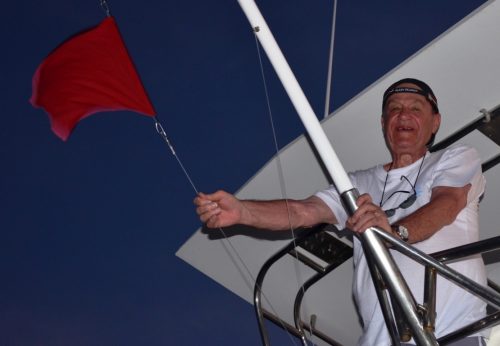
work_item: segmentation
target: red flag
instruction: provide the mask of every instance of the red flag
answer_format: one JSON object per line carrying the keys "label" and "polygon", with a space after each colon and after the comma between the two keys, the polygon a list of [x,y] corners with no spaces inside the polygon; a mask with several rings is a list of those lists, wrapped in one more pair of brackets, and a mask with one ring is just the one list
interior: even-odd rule
{"label": "red flag", "polygon": [[70,38],[50,54],[39,66],[33,77],[33,92],[30,101],[33,106],[45,109],[49,116],[53,132],[63,140],[67,139],[79,120],[99,111],[130,110],[154,117],[155,111],[146,93],[118,30],[115,20],[111,17],[107,17],[96,27]]}

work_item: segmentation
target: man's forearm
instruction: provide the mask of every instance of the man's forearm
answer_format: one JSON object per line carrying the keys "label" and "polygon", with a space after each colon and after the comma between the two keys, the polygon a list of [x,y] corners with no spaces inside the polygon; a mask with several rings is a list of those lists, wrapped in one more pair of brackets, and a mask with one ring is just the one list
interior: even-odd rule
{"label": "man's forearm", "polygon": [[247,225],[259,228],[274,230],[296,229],[302,227],[310,227],[320,223],[336,223],[337,221],[331,210],[317,197],[313,196],[303,200],[283,200],[261,201],[254,201],[248,200],[242,201],[244,210],[241,217],[241,223]]}
{"label": "man's forearm", "polygon": [[297,205],[298,201],[292,200],[279,200],[263,201],[243,200],[243,209],[241,219],[242,224],[262,229],[277,230],[295,229],[304,226],[301,221],[297,209],[301,209]]}
{"label": "man's forearm", "polygon": [[430,202],[411,214],[395,223],[402,224],[409,229],[409,242],[414,243],[422,241],[429,238],[443,227],[450,224],[454,221],[461,210],[465,207],[467,200],[467,193],[470,186],[466,186],[461,188],[439,188],[433,195]]}

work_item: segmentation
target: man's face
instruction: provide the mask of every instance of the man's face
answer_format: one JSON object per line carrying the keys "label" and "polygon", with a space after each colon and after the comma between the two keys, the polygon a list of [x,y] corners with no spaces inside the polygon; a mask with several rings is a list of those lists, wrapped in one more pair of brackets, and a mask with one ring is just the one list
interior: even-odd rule
{"label": "man's face", "polygon": [[[409,93],[397,93],[390,96],[387,101],[384,110],[381,121],[387,146],[392,153],[400,153],[421,154],[426,151],[426,146],[432,134],[437,132],[440,124],[440,114],[433,112],[431,104],[427,101],[425,97],[419,94]],[[412,83],[405,83],[397,86],[400,87],[405,87],[419,88]]]}

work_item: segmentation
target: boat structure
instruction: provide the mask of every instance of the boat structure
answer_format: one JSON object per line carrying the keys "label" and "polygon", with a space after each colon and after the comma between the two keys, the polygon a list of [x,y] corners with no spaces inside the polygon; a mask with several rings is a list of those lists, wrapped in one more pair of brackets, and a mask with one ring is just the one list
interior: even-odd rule
{"label": "boat structure", "polygon": [[[486,3],[382,77],[322,121],[321,125],[347,172],[390,161],[382,135],[379,116],[382,94],[387,86],[398,80],[409,76],[423,80],[430,84],[438,97],[443,120],[433,150],[441,149],[456,142],[465,143],[476,148],[481,156],[487,184],[486,193],[480,205],[480,242],[460,249],[452,249],[446,256],[436,257],[436,261],[443,264],[448,256],[455,258],[481,252],[485,261],[489,280],[488,292],[492,292],[490,318],[485,324],[490,329],[500,322],[496,313],[499,308],[500,261],[498,216],[500,203],[500,101],[500,0]],[[237,226],[224,229],[224,233],[199,228],[177,252],[177,256],[251,304],[258,303],[257,314],[275,323],[300,339],[306,339],[315,345],[354,345],[362,332],[351,291],[353,266],[351,234],[332,225],[321,225],[314,229],[296,231],[297,240],[292,243],[289,232],[269,232]],[[238,198],[261,200],[283,198],[282,184],[286,184],[286,198],[301,199],[329,186],[332,182],[323,162],[308,135],[304,134],[286,146],[235,193]],[[499,344],[496,333],[492,333],[489,345]],[[454,335],[439,344],[451,341]]]}

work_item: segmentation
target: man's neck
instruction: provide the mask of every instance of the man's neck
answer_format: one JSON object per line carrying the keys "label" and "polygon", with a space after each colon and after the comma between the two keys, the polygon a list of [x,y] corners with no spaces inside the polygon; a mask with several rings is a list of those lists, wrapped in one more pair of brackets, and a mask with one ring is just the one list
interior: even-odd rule
{"label": "man's neck", "polygon": [[393,159],[392,163],[389,163],[383,166],[386,170],[400,168],[408,166],[412,164],[417,161],[424,156],[427,150],[423,151],[418,153],[404,153],[400,154],[394,153],[392,155]]}

